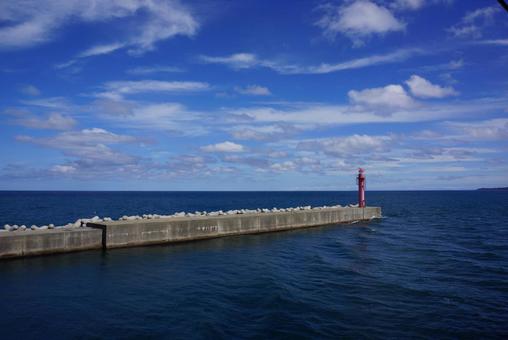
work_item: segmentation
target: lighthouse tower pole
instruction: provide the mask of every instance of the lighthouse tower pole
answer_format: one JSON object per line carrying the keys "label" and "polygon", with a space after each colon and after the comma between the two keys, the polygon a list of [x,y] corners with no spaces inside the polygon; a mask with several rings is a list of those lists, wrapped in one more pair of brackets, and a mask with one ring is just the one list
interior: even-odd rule
{"label": "lighthouse tower pole", "polygon": [[366,204],[365,199],[365,183],[366,179],[364,173],[364,169],[360,168],[359,167],[357,179],[358,187],[358,206],[362,208],[364,208]]}

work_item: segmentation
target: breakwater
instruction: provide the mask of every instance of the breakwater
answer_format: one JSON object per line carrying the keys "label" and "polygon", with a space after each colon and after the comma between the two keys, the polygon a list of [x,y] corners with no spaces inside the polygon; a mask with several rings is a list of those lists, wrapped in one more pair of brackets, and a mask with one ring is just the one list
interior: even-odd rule
{"label": "breakwater", "polygon": [[381,217],[381,209],[377,207],[358,208],[353,206],[343,207],[320,207],[312,208],[308,206],[295,208],[222,211],[210,213],[178,213],[170,216],[160,215],[124,216],[117,221],[107,218],[82,219],[63,227],[54,229],[38,228],[15,230],[10,227],[5,229],[10,231],[0,233],[0,258],[8,258],[77,251],[92,249],[110,249],[114,248],[196,240],[226,236],[279,231],[330,224],[351,223]]}

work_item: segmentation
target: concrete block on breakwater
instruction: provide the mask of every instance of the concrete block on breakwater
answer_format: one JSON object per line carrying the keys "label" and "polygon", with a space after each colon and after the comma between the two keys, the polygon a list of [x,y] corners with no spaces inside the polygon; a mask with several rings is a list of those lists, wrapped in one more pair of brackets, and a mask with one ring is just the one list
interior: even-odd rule
{"label": "concrete block on breakwater", "polygon": [[272,232],[331,224],[350,223],[381,217],[381,209],[377,207],[358,208],[354,207],[342,207],[340,208],[326,208],[273,212],[220,215],[181,216],[168,218],[123,220],[115,221],[87,222],[87,227],[23,232],[6,232],[0,234],[0,258],[15,257],[76,251],[80,250],[101,248],[105,249],[187,241],[236,235]]}
{"label": "concrete block on breakwater", "polygon": [[0,258],[7,258],[69,252],[93,249],[102,249],[102,231],[94,228],[89,228],[85,228],[42,230],[18,232],[8,232],[0,234]]}

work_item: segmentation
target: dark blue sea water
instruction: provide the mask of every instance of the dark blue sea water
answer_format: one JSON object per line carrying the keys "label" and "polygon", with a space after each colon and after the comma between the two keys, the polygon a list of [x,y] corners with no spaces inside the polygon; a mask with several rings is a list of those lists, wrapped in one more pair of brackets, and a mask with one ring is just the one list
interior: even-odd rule
{"label": "dark blue sea water", "polygon": [[[106,338],[372,338],[508,338],[508,192],[459,192],[368,192],[368,204],[382,206],[384,218],[367,224],[328,226],[295,231],[224,238],[190,243],[123,249],[105,252],[95,251],[4,261],[0,261],[0,339]],[[95,215],[118,217],[125,214],[162,213],[185,211],[352,203],[356,195],[352,192],[131,192],[0,192],[0,224],[60,224]]]}

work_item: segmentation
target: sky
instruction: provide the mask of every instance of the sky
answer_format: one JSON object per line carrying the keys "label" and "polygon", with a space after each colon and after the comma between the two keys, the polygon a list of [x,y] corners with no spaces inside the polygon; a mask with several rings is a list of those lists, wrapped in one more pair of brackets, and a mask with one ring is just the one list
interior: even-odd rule
{"label": "sky", "polygon": [[440,190],[508,186],[508,15],[495,0],[477,0],[211,1],[115,0],[7,0],[0,3],[0,190],[355,190],[357,168],[366,168],[367,190]]}

